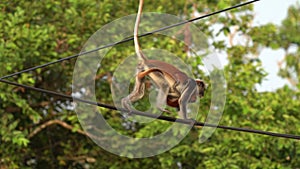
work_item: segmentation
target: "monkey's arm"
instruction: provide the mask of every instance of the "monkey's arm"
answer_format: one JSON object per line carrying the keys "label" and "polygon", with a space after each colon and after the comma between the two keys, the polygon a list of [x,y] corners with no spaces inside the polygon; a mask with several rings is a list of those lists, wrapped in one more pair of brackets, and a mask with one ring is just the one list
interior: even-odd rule
{"label": "monkey's arm", "polygon": [[190,101],[191,97],[193,97],[197,96],[197,86],[196,82],[192,79],[189,79],[187,83],[181,88],[183,89],[180,98],[178,100],[179,107],[180,111],[179,112],[179,116],[184,119],[187,119],[187,105]]}

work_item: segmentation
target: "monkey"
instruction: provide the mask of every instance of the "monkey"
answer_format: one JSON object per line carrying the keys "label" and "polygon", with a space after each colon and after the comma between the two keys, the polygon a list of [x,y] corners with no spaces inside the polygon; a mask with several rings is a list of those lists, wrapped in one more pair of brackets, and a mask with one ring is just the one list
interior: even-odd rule
{"label": "monkey", "polygon": [[156,107],[161,111],[166,112],[170,112],[162,107],[166,104],[171,107],[177,108],[179,117],[183,119],[188,119],[187,114],[187,104],[194,102],[199,98],[203,97],[205,92],[206,86],[203,80],[190,78],[187,74],[181,71],[173,65],[157,60],[149,60],[142,51],[138,41],[138,29],[140,21],[143,4],[143,0],[140,0],[138,11],[136,18],[134,29],[134,41],[135,51],[139,62],[137,66],[137,73],[135,77],[135,83],[133,91],[129,95],[125,97],[121,100],[122,107],[128,110],[131,110],[130,103],[136,101],[140,99],[144,96],[145,84],[145,78],[149,77],[159,89],[157,97]]}

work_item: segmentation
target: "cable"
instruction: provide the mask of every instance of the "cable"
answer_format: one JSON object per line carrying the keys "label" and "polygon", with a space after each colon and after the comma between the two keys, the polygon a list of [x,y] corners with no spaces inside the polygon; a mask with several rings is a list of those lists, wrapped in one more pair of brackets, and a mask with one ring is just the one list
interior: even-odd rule
{"label": "cable", "polygon": [[[79,54],[77,54],[63,58],[37,66],[22,70],[22,71],[17,72],[1,77],[0,79],[4,79],[17,75],[31,71],[51,65],[57,63],[67,60],[69,60],[80,56],[83,55],[98,51],[99,50],[114,46],[115,45],[119,44],[133,40],[133,36],[132,38],[127,38],[123,40],[116,42],[100,47],[96,48],[92,50],[86,51]],[[217,14],[234,9],[240,7],[253,3],[261,0],[254,0],[248,2],[233,6],[219,11],[213,12],[209,14],[205,15],[199,17],[184,21],[171,25],[155,30],[151,32],[146,33],[139,35],[139,37],[143,37],[146,36],[159,32],[175,27],[191,22],[205,18]]]}
{"label": "cable", "polygon": [[[0,82],[6,83],[12,85],[17,86],[36,91],[49,94],[54,95],[65,98],[69,100],[76,100],[85,103],[114,110],[125,111],[123,112],[128,112],[128,110],[121,108],[117,108],[114,106],[104,104],[96,102],[84,100],[79,98],[72,97],[68,95],[63,94],[47,90],[33,87],[12,82],[4,80],[3,79],[31,71],[36,69],[41,68],[57,63],[75,58],[79,56],[94,52],[103,49],[119,44],[133,40],[133,38],[128,38],[121,41],[113,43],[100,47],[96,48],[92,50],[73,55],[65,58],[60,59],[37,66],[30,68],[4,76],[0,78]],[[224,126],[211,124],[199,122],[195,121],[194,126],[202,126],[213,127],[236,131],[252,133],[271,136],[278,137],[300,140],[300,136],[296,135],[277,133],[271,132],[252,129],[240,128],[236,127]],[[139,35],[139,37],[143,37],[165,30],[181,25],[198,20],[217,14],[236,8],[250,4],[261,0],[255,0],[234,6],[196,18],[181,22],[168,26],[146,33]],[[191,120],[178,119],[171,117],[166,116],[162,116],[156,117],[156,115],[146,113],[139,111],[131,111],[132,114],[139,115],[152,118],[156,118],[162,120],[179,123],[191,125]]]}
{"label": "cable", "polygon": [[[130,112],[123,108],[118,108],[114,106],[96,102],[84,100],[79,98],[77,98],[67,95],[51,91],[43,89],[16,83],[5,80],[0,79],[0,82],[28,89],[40,92],[57,96],[70,100],[76,100],[85,103],[102,107],[109,109],[125,112]],[[211,124],[200,122],[195,121],[194,126],[199,126],[214,127],[223,129],[228,130],[238,131],[242,132],[253,133],[262,135],[266,135],[276,137],[277,137],[300,140],[300,136],[299,135],[295,135],[278,133],[271,132],[252,129],[235,127],[226,126]],[[142,112],[140,111],[130,111],[133,114],[151,118],[155,118],[166,121],[180,123],[184,124],[191,125],[191,120],[179,119],[167,116],[162,116],[161,114],[158,118],[156,115]]]}

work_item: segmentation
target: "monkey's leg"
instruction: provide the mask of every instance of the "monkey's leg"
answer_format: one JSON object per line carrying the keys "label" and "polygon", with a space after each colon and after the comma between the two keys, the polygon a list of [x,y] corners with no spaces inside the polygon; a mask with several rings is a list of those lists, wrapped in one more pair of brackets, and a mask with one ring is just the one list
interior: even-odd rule
{"label": "monkey's leg", "polygon": [[175,93],[179,96],[181,95],[181,93],[177,88],[177,87],[180,83],[180,79],[182,75],[182,74],[177,73],[172,76],[175,76],[175,79],[177,79],[173,85],[172,88]]}
{"label": "monkey's leg", "polygon": [[[126,97],[121,100],[122,106],[127,109],[129,110],[131,109],[130,104],[130,102],[134,102],[142,98],[144,95],[145,86],[144,81],[145,76],[150,75],[148,74],[153,73],[158,76],[162,76],[162,75],[159,69],[155,68],[153,68],[140,72],[136,75],[136,79],[134,88],[132,92]],[[156,83],[157,84],[161,84],[161,81],[165,83],[163,79],[163,77],[159,78],[156,80],[158,78],[153,78],[153,79]]]}
{"label": "monkey's leg", "polygon": [[130,110],[131,110],[130,103],[133,102],[134,102],[142,98],[144,94],[145,86],[144,81],[143,83],[144,79],[144,76],[140,76],[139,74],[141,73],[138,73],[138,75],[136,77],[135,85],[133,91],[126,97],[121,100],[122,106],[127,109]]}
{"label": "monkey's leg", "polygon": [[178,84],[179,86],[179,81],[175,81],[175,82],[172,87],[172,88],[177,95],[180,95],[180,93],[177,89]]}
{"label": "monkey's leg", "polygon": [[[144,71],[139,72],[136,76],[135,85],[133,91],[127,96],[129,101],[134,102],[140,99],[144,96],[145,85],[144,80],[145,80],[145,76],[149,75],[151,72],[158,71],[158,69],[154,68],[153,70],[152,68]],[[159,72],[154,72],[157,73],[162,74]]]}
{"label": "monkey's leg", "polygon": [[147,74],[151,78],[156,85],[156,86],[159,90],[156,100],[156,107],[161,111],[170,113],[170,111],[166,110],[163,108],[166,104],[167,98],[170,88],[169,84],[168,83],[165,79],[165,77],[162,72],[161,69],[157,68],[154,67],[144,71],[139,74],[140,77],[145,77]]}
{"label": "monkey's leg", "polygon": [[191,97],[192,96],[196,94],[197,90],[197,86],[196,82],[190,79],[189,79],[187,83],[184,87],[183,91],[178,101],[179,103],[180,110],[179,112],[179,116],[184,119],[187,119],[187,104],[188,104]]}
{"label": "monkey's leg", "polygon": [[171,113],[170,111],[166,110],[163,108],[166,104],[167,98],[170,88],[168,83],[166,82],[161,81],[159,86],[157,87],[159,87],[159,91],[157,97],[156,103],[156,107],[161,111],[169,113]]}

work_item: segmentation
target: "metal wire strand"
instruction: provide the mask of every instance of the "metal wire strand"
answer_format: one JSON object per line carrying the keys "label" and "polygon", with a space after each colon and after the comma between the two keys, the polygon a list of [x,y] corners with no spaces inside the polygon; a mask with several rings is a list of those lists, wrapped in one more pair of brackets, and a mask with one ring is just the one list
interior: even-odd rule
{"label": "metal wire strand", "polygon": [[[127,38],[123,40],[116,42],[100,47],[87,51],[77,54],[63,58],[50,62],[40,65],[33,67],[17,72],[1,77],[0,79],[4,79],[18,75],[24,73],[48,66],[54,64],[67,60],[68,60],[87,54],[98,51],[99,50],[114,46],[115,45],[119,44],[133,40],[133,37],[129,38]],[[159,32],[175,27],[186,24],[190,22],[194,22],[194,21],[202,19],[224,12],[240,7],[253,3],[261,0],[255,0],[233,6],[219,11],[213,12],[209,14],[198,17],[188,20],[184,21],[171,25],[165,27],[149,32],[139,35],[139,37],[142,37],[146,36]]]}
{"label": "metal wire strand", "polygon": [[[0,78],[0,82],[12,85],[17,86],[36,91],[52,95],[58,96],[64,98],[68,100],[74,100],[93,105],[95,105],[109,109],[122,111],[124,112],[128,112],[128,110],[122,108],[118,108],[114,106],[96,102],[90,101],[85,100],[56,92],[43,89],[25,85],[12,82],[2,79],[4,79],[41,68],[57,63],[68,60],[103,49],[119,44],[133,40],[133,38],[128,38],[123,40],[100,47],[88,51],[63,58],[37,66],[30,68],[4,76]],[[296,135],[271,132],[252,129],[235,127],[226,126],[211,124],[200,122],[195,121],[193,125],[196,126],[201,126],[221,128],[221,129],[245,132],[271,136],[275,137],[279,137],[291,139],[295,139],[300,140],[300,136]],[[254,0],[234,6],[218,11],[189,20],[181,22],[168,26],[146,33],[139,35],[139,37],[143,37],[165,30],[178,26],[201,19],[217,14],[227,11],[253,3],[261,0]],[[156,117],[156,115],[151,114],[139,111],[130,111],[130,113],[151,118],[155,118],[171,122],[175,122],[184,124],[191,125],[191,120],[179,119],[167,116],[162,116]]]}
{"label": "metal wire strand", "polygon": [[[300,140],[300,135],[285,134],[266,131],[251,129],[247,128],[243,128],[226,126],[211,124],[196,121],[192,122],[191,120],[172,118],[174,117],[165,116],[161,115],[158,118],[156,115],[143,112],[139,111],[130,111],[131,114],[136,115],[138,115],[151,118],[155,118],[166,121],[180,123],[184,124],[189,125],[197,126],[215,127],[227,130],[230,130],[242,132],[253,133],[257,134],[283,138]],[[124,112],[129,112],[127,109],[122,108],[118,108],[114,106],[96,102],[90,101],[85,100],[56,92],[43,89],[25,85],[0,79],[0,82],[32,90],[40,92],[57,96],[64,98],[68,100],[74,100],[85,103],[109,109],[116,110]]]}

